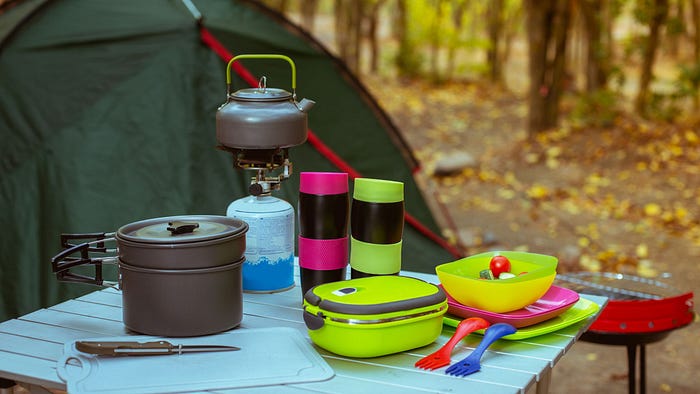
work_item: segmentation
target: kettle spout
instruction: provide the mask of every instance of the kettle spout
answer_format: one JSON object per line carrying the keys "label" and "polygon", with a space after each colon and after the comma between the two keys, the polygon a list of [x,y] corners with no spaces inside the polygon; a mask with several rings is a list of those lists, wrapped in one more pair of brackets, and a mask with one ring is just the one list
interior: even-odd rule
{"label": "kettle spout", "polygon": [[315,102],[311,100],[304,98],[297,105],[298,109],[302,112],[307,113],[315,104]]}

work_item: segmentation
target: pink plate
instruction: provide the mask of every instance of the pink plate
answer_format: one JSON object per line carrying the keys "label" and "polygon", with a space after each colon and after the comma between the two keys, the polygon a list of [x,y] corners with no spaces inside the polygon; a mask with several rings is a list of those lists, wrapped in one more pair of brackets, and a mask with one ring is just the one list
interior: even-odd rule
{"label": "pink plate", "polygon": [[579,294],[572,290],[552,285],[548,291],[538,300],[532,304],[521,309],[505,313],[496,313],[482,310],[463,305],[459,303],[455,300],[446,292],[448,299],[448,313],[462,318],[475,317],[480,317],[492,323],[497,323],[501,322],[510,324],[517,328],[533,325],[557,316],[567,310],[579,300]]}

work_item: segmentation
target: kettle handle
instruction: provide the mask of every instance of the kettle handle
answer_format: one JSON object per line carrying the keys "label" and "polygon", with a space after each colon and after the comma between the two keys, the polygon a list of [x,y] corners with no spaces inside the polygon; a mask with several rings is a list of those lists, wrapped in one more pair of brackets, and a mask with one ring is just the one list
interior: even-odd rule
{"label": "kettle handle", "polygon": [[281,59],[286,61],[290,64],[292,73],[292,92],[294,97],[296,97],[296,67],[292,59],[287,56],[283,55],[275,54],[242,54],[234,57],[228,62],[226,69],[227,97],[228,99],[228,94],[230,94],[231,78],[231,74],[230,69],[232,64],[236,61],[240,59]]}

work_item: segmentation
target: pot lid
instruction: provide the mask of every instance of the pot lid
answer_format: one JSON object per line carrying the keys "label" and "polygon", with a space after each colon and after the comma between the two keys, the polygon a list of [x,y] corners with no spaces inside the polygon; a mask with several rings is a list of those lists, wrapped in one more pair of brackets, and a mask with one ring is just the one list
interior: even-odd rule
{"label": "pot lid", "polygon": [[116,235],[118,239],[127,240],[134,242],[163,244],[190,243],[219,239],[242,234],[247,231],[248,225],[240,220],[225,216],[216,216],[212,215],[194,216],[184,215],[149,219],[125,225],[118,230]]}
{"label": "pot lid", "polygon": [[293,97],[292,93],[282,89],[274,88],[268,88],[248,88],[239,90],[230,95],[233,98],[237,100],[248,101],[281,101],[290,99]]}

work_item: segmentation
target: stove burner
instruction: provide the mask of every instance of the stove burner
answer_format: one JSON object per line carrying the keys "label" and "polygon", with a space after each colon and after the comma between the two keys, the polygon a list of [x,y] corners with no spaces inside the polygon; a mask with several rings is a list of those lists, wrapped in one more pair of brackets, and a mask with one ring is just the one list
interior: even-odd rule
{"label": "stove burner", "polygon": [[[292,164],[289,160],[288,152],[288,148],[256,149],[239,149],[220,145],[216,148],[229,152],[233,155],[233,167],[249,170],[257,170],[256,176],[251,177],[251,183],[249,187],[250,194],[255,196],[268,195],[274,190],[279,190],[281,182],[289,178],[292,172]],[[277,175],[271,175],[276,171],[282,171]]]}

